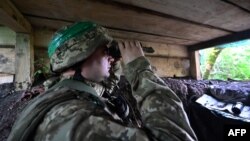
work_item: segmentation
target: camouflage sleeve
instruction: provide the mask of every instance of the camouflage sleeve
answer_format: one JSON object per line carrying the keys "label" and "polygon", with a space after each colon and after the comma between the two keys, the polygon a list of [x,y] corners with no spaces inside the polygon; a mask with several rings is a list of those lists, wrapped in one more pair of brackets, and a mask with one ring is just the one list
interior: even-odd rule
{"label": "camouflage sleeve", "polygon": [[152,72],[149,61],[144,57],[140,57],[125,66],[123,71],[124,71],[126,77],[130,83],[132,87],[132,91],[133,95],[137,100],[138,106],[142,115],[142,120],[145,128],[154,138],[162,140],[183,140],[188,141],[193,140],[197,140],[197,139],[189,123],[187,116],[185,112],[181,101],[173,91],[165,84],[163,80],[162,80]]}
{"label": "camouflage sleeve", "polygon": [[118,61],[113,65],[112,70],[112,75],[114,75],[114,77],[118,80],[119,80],[121,73],[122,75],[121,63],[122,62]]}

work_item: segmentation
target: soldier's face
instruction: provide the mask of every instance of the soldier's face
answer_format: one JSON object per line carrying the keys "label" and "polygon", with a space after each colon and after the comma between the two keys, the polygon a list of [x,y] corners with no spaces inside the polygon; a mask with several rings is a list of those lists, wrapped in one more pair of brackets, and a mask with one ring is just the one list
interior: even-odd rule
{"label": "soldier's face", "polygon": [[[105,47],[99,47],[86,61],[88,62],[86,62],[88,66],[90,72],[89,75],[92,75],[92,79],[94,79],[94,81],[101,81],[108,77],[109,77],[110,73],[109,72],[111,67],[111,63],[115,60],[112,57],[107,54],[106,49]],[[85,66],[86,68],[86,65]]]}
{"label": "soldier's face", "polygon": [[[101,77],[109,77],[110,73],[111,64],[114,60],[106,51],[104,46],[102,49],[101,47],[98,51],[97,49],[96,59],[95,57],[97,68],[98,70],[99,68],[99,73],[103,76]],[[99,67],[98,66],[99,64]]]}

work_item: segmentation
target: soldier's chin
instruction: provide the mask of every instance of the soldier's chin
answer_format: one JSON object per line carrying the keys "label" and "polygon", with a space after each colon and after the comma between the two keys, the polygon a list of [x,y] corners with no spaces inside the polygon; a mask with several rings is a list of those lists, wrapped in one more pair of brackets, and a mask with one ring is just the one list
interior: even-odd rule
{"label": "soldier's chin", "polygon": [[110,75],[109,71],[106,76],[108,78]]}
{"label": "soldier's chin", "polygon": [[110,76],[110,73],[109,72],[105,74],[103,78],[106,79]]}

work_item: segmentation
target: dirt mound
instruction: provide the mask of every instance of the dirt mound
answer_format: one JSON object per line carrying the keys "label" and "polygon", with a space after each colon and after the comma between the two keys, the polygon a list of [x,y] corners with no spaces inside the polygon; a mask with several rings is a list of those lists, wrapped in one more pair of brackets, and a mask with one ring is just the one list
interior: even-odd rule
{"label": "dirt mound", "polygon": [[6,83],[0,85],[0,116],[1,114],[0,119],[0,141],[5,141],[7,138],[9,134],[14,122],[16,118],[28,101],[21,101],[21,96],[23,92],[21,91],[14,91],[14,88],[13,83]]}

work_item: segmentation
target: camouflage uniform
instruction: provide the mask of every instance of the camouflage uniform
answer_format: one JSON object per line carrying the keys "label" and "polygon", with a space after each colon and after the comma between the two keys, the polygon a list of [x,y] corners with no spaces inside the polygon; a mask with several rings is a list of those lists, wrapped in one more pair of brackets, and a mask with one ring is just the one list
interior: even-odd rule
{"label": "camouflage uniform", "polygon": [[145,57],[139,57],[125,66],[123,70],[126,77],[131,85],[133,96],[136,98],[143,122],[141,127],[135,127],[127,126],[116,113],[111,111],[104,100],[98,95],[94,89],[83,82],[70,79],[66,79],[58,83],[48,90],[46,93],[39,96],[30,103],[20,116],[13,127],[10,135],[7,141],[25,141],[29,140],[42,141],[61,141],[59,140],[69,141],[96,140],[94,141],[102,140],[139,140],[137,141],[160,140],[187,141],[198,140],[190,126],[188,119],[186,115],[181,101],[172,90],[167,87],[163,81],[152,72],[150,64]]}

